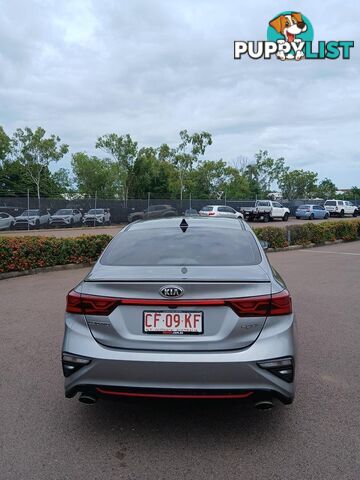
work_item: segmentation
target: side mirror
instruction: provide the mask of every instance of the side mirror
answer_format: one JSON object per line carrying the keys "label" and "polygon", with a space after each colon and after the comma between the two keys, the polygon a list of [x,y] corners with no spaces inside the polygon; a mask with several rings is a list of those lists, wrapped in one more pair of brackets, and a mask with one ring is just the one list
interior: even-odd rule
{"label": "side mirror", "polygon": [[263,250],[267,250],[269,248],[269,244],[268,242],[263,240],[259,240],[260,244],[263,249]]}

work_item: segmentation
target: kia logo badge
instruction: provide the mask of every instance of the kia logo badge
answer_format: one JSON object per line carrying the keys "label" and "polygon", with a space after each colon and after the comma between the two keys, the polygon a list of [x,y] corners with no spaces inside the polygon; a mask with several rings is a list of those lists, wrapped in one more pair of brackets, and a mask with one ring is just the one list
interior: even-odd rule
{"label": "kia logo badge", "polygon": [[159,293],[164,297],[179,297],[183,295],[184,294],[184,290],[181,287],[173,285],[167,285],[160,288]]}

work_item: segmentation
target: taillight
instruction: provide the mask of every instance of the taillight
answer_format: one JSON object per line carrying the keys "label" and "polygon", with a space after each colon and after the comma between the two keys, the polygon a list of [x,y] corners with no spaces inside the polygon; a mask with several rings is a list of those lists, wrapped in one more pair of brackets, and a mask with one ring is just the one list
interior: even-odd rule
{"label": "taillight", "polygon": [[195,306],[229,306],[241,317],[272,316],[292,314],[292,303],[289,291],[285,290],[277,294],[260,296],[231,299],[174,300],[152,299],[141,299],[119,298],[98,296],[86,294],[81,294],[75,291],[68,292],[67,301],[66,312],[71,313],[90,315],[108,316],[119,304],[128,305],[134,305],[168,307],[184,306],[188,307]]}
{"label": "taillight", "polygon": [[263,296],[248,298],[233,299],[226,302],[238,315],[244,317],[265,316],[269,315],[271,300],[270,294],[269,296]]}
{"label": "taillight", "polygon": [[74,291],[70,291],[67,297],[67,304],[66,311],[69,313],[77,313],[91,315],[100,315],[105,316],[109,315],[116,307],[120,303],[120,299],[109,297],[95,296],[87,294],[81,294]]}
{"label": "taillight", "polygon": [[290,294],[286,289],[281,292],[276,294],[271,295],[271,305],[270,314],[271,316],[292,314],[292,302]]}
{"label": "taillight", "polygon": [[215,214],[215,212],[209,212],[208,215],[210,216],[214,216]]}

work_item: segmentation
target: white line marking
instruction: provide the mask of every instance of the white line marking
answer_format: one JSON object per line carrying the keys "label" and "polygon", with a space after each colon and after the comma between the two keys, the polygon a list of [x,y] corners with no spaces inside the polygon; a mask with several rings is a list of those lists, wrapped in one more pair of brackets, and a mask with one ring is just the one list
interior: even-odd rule
{"label": "white line marking", "polygon": [[325,253],[339,255],[345,255],[356,256],[360,256],[360,253],[352,253],[344,252],[326,251],[316,251],[312,250],[308,249],[310,250],[299,250],[305,253]]}

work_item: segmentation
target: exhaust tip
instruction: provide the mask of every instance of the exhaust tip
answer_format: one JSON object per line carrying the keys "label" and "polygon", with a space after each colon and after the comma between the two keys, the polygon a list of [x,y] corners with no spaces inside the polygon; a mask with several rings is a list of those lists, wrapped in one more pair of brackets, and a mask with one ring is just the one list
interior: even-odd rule
{"label": "exhaust tip", "polygon": [[259,410],[268,410],[273,408],[274,406],[272,400],[268,399],[264,400],[261,400],[255,403],[255,408]]}
{"label": "exhaust tip", "polygon": [[79,398],[79,400],[82,404],[83,403],[90,405],[94,404],[97,402],[97,398],[93,396],[86,394],[82,393]]}

